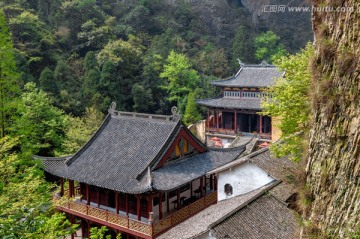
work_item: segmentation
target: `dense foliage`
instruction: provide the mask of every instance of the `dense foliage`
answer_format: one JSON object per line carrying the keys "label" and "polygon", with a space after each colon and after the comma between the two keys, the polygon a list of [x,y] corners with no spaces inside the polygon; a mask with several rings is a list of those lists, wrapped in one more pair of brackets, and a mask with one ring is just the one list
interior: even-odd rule
{"label": "dense foliage", "polygon": [[287,140],[283,140],[279,143],[274,145],[272,149],[276,154],[278,156],[290,155],[294,161],[299,161],[304,153],[303,147],[304,145],[303,140],[309,129],[311,110],[309,90],[310,91],[311,76],[310,72],[309,61],[313,53],[313,46],[309,43],[305,49],[296,54],[278,59],[275,63],[279,68],[285,71],[285,77],[283,77],[276,79],[275,84],[266,91],[269,96],[262,103],[262,105],[265,109],[263,114],[272,116],[279,119],[279,127],[282,133],[281,138]]}
{"label": "dense foliage", "polygon": [[[115,101],[121,110],[154,113],[168,113],[172,105],[177,104],[184,115],[189,89],[194,92],[198,85],[202,90],[200,95],[196,94],[195,98],[215,95],[208,85],[211,79],[227,77],[238,70],[238,59],[246,63],[258,63],[265,59],[270,60],[272,55],[285,52],[285,48],[278,36],[264,27],[260,29],[252,26],[249,13],[242,5],[230,6],[236,14],[237,27],[233,29],[223,29],[223,36],[219,37],[203,19],[197,16],[198,9],[187,1],[179,1],[171,4],[163,0],[124,1],[102,0],[77,0],[73,1],[65,0],[38,1],[22,0],[3,0],[0,5],[6,16],[8,25],[12,33],[15,49],[14,57],[5,57],[12,65],[16,64],[19,71],[18,79],[24,83],[32,81],[51,97],[53,104],[67,113],[77,116],[82,115],[87,107],[94,107],[104,113],[111,102]],[[169,67],[177,67],[184,64],[184,58],[191,69],[183,76],[176,81],[165,74],[170,74]],[[172,85],[181,87],[175,89]],[[290,42],[288,38],[285,42]]]}

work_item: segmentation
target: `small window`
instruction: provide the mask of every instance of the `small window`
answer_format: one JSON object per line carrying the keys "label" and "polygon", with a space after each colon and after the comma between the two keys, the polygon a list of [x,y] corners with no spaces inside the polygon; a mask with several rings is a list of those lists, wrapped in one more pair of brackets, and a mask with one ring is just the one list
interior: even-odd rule
{"label": "small window", "polygon": [[233,193],[233,187],[229,184],[225,184],[224,189],[224,191],[227,196],[231,196]]}

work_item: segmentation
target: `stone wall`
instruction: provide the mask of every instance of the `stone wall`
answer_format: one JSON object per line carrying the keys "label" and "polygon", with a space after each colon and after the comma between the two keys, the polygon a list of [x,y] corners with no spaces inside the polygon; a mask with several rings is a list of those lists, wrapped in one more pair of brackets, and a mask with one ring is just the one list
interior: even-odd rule
{"label": "stone wall", "polygon": [[313,16],[313,26],[315,37],[315,56],[312,63],[313,87],[312,86],[313,122],[310,137],[309,160],[307,166],[307,184],[309,185],[312,197],[308,218],[327,235],[336,238],[350,238],[360,231],[360,121],[360,68],[359,64],[360,54],[360,0],[328,0],[326,1],[314,1],[314,7],[353,7],[354,11],[347,10],[343,12],[331,11],[314,11]]}

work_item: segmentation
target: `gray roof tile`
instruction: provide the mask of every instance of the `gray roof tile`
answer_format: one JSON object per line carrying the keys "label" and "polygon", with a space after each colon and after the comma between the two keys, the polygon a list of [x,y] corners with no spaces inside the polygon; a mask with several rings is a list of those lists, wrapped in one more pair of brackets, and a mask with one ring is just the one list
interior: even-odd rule
{"label": "gray roof tile", "polygon": [[240,98],[231,98],[217,97],[219,98],[204,99],[200,99],[196,100],[197,103],[204,106],[217,108],[232,109],[237,109],[254,110],[259,111],[261,110],[260,103],[260,99]]}
{"label": "gray roof tile", "polygon": [[[42,158],[46,171],[54,175],[113,190],[129,193],[141,193],[157,189],[162,190],[166,190],[188,182],[195,178],[205,175],[207,171],[235,159],[244,149],[244,147],[235,149],[219,150],[215,151],[209,150],[187,130],[186,126],[182,122],[178,120],[174,122],[169,120],[142,117],[138,118],[123,114],[115,115],[109,114],[99,129],[93,136],[75,155],[62,158]],[[154,171],[152,176],[155,187],[153,187],[152,182],[147,176],[147,167],[154,168],[174,140],[182,128],[202,147],[205,148],[206,153],[199,153],[175,163],[170,163]],[[187,172],[189,165],[197,165],[199,169]],[[166,182],[161,182],[161,180],[169,180]],[[182,170],[182,174],[178,172]],[[198,164],[201,162],[205,164]]]}
{"label": "gray roof tile", "polygon": [[219,239],[227,238],[238,239],[259,239],[263,238],[276,239],[281,239],[298,238],[299,232],[299,225],[296,220],[296,217],[292,211],[287,208],[287,206],[270,195],[265,195],[255,200],[232,215],[216,226],[212,230],[212,235]]}
{"label": "gray roof tile", "polygon": [[281,71],[277,68],[271,65],[264,66],[258,65],[243,65],[239,72],[235,76],[225,80],[212,81],[211,84],[218,86],[241,87],[254,87],[258,88],[267,87],[273,84],[274,79],[283,75],[284,72]]}

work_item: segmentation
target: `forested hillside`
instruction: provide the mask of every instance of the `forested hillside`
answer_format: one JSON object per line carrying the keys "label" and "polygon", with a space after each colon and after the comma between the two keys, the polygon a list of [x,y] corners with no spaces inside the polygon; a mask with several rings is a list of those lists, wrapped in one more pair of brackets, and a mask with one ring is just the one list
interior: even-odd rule
{"label": "forested hillside", "polygon": [[[255,6],[246,1],[225,0],[197,1],[145,0],[78,0],[74,1],[58,0],[5,0],[0,3],[1,8],[5,14],[14,41],[16,63],[22,85],[28,82],[34,82],[52,98],[54,105],[75,116],[83,115],[86,107],[93,106],[104,113],[112,100],[116,101],[121,110],[160,113],[168,113],[171,105],[177,105],[184,114],[190,89],[195,91],[194,98],[208,97],[216,94],[208,85],[209,80],[227,77],[235,73],[239,66],[237,59],[247,63],[257,63],[264,59],[270,59],[266,51],[280,45],[281,51],[293,53],[304,47],[307,42],[312,40],[309,13],[301,13],[290,16],[283,13],[261,13],[261,4],[281,4],[281,1],[260,1]],[[176,79],[168,74],[182,74],[181,83],[175,81],[174,85],[181,86],[181,92],[174,93],[171,81]],[[163,73],[165,65],[178,66],[186,62],[182,69],[171,73]],[[186,56],[183,63],[176,62],[179,57],[167,58],[172,50],[176,53]],[[276,33],[265,38],[257,44],[255,39],[271,30]],[[189,81],[186,71],[195,70],[197,76]],[[256,51],[263,47],[266,53],[257,55]],[[304,4],[303,1],[295,1],[294,5]]]}

